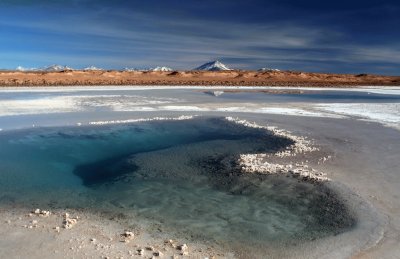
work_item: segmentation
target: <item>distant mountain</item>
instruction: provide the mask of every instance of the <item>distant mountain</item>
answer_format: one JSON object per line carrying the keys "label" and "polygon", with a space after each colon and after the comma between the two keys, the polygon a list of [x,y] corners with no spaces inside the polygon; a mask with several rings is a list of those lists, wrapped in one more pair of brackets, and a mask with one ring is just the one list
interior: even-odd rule
{"label": "distant mountain", "polygon": [[225,65],[219,61],[217,60],[218,61],[214,61],[206,63],[192,70],[210,71],[227,71],[232,70]]}
{"label": "distant mountain", "polygon": [[45,67],[41,69],[39,69],[39,71],[54,72],[66,71],[75,70],[72,68],[67,66],[59,65],[53,64],[55,65],[51,65],[47,67]]}
{"label": "distant mountain", "polygon": [[85,71],[100,71],[104,70],[104,69],[93,66],[90,66],[83,69]]}
{"label": "distant mountain", "polygon": [[156,71],[169,72],[174,71],[174,70],[168,67],[162,66],[157,66],[159,67],[145,69],[133,68],[125,68],[124,71],[130,72],[139,71],[143,72],[150,71]]}
{"label": "distant mountain", "polygon": [[280,70],[279,69],[267,68],[262,68],[257,71],[262,72],[279,72]]}
{"label": "distant mountain", "polygon": [[125,68],[124,69],[123,71],[131,72],[136,71],[143,71],[141,69],[133,68],[127,68],[129,67]]}
{"label": "distant mountain", "polygon": [[169,72],[174,70],[168,67],[163,66],[161,67],[159,66],[155,68],[152,68],[148,71],[156,71]]}
{"label": "distant mountain", "polygon": [[34,71],[38,69],[33,68],[25,68],[21,66],[19,66],[14,70],[19,71],[23,71],[21,72],[26,71]]}
{"label": "distant mountain", "polygon": [[25,68],[21,66],[18,66],[16,69],[16,71],[41,71],[52,72],[67,71],[74,70],[74,69],[67,66],[58,65],[54,64],[46,67],[40,68]]}

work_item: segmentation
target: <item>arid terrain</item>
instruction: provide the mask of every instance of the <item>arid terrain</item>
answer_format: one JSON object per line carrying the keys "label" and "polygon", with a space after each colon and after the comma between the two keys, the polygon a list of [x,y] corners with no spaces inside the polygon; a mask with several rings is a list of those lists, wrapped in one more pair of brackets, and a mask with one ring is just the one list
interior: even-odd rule
{"label": "arid terrain", "polygon": [[172,72],[150,71],[109,71],[71,71],[49,72],[28,72],[6,71],[0,72],[0,86],[57,86],[61,85],[65,86],[74,85],[209,85],[238,86],[315,86],[336,87],[376,85],[385,86],[395,86],[400,85],[400,76],[387,76],[364,74],[353,75],[347,74],[329,74],[286,71],[271,71],[263,72],[234,70],[213,72],[209,71],[176,71]]}

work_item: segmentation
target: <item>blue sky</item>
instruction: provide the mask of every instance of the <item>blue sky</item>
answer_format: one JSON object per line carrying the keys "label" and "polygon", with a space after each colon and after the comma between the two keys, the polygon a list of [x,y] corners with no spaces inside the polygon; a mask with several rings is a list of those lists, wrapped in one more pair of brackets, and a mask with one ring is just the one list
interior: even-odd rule
{"label": "blue sky", "polygon": [[120,69],[126,67],[144,68],[158,66],[169,66],[176,69],[190,69],[208,61],[218,59],[233,68],[248,69],[257,69],[261,67],[321,72],[400,74],[400,2],[380,0],[348,1],[242,0],[171,0],[167,1],[151,0],[144,1],[126,0],[31,0],[0,0],[0,68],[14,68],[20,65],[26,67],[40,67],[55,63],[80,68],[92,65],[104,68]]}

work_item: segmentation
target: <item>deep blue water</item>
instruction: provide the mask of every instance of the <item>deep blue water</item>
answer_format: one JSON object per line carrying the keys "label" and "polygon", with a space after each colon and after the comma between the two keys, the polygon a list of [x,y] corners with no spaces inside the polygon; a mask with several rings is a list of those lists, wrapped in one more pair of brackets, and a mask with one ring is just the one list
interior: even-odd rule
{"label": "deep blue water", "polygon": [[83,208],[95,211],[103,211],[134,215],[157,221],[162,221],[168,228],[188,235],[193,238],[205,238],[219,242],[234,242],[257,245],[276,240],[307,240],[343,232],[352,227],[354,220],[338,197],[324,185],[315,185],[280,176],[245,175],[240,172],[236,162],[239,154],[257,152],[276,152],[291,144],[291,140],[276,137],[264,130],[244,127],[219,118],[197,118],[192,120],[150,122],[119,126],[46,128],[5,132],[0,132],[0,205],[26,206],[30,209],[39,206],[43,208]]}

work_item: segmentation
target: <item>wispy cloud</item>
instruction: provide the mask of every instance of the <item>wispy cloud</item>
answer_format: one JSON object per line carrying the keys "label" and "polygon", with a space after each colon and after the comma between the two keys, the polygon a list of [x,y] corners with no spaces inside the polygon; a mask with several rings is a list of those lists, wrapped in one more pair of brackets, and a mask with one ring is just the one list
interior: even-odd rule
{"label": "wispy cloud", "polygon": [[[160,65],[166,65],[176,68],[191,68],[211,59],[219,58],[228,61],[233,67],[255,69],[261,66],[278,66],[283,69],[307,68],[316,71],[326,70],[337,71],[354,66],[353,70],[379,67],[389,73],[393,73],[400,63],[400,51],[398,45],[382,42],[371,44],[366,41],[349,40],[349,34],[338,26],[328,26],[311,20],[306,22],[298,17],[293,18],[289,17],[285,20],[273,19],[265,21],[252,20],[244,23],[241,19],[202,18],[197,15],[189,16],[184,13],[170,15],[171,10],[166,10],[166,15],[160,16],[161,11],[114,7],[105,4],[102,9],[100,4],[92,10],[79,8],[75,11],[68,9],[62,14],[32,14],[30,18],[12,19],[8,16],[0,17],[0,26],[11,37],[4,37],[0,43],[2,64],[12,64],[37,61],[41,65],[46,62],[83,66],[91,62],[100,66],[120,68],[126,66],[142,67]],[[75,6],[95,4],[90,0],[77,0],[70,3]],[[27,47],[15,45],[16,39],[27,42]],[[25,1],[17,1],[20,5],[29,3]],[[42,0],[42,5],[47,2]]]}

